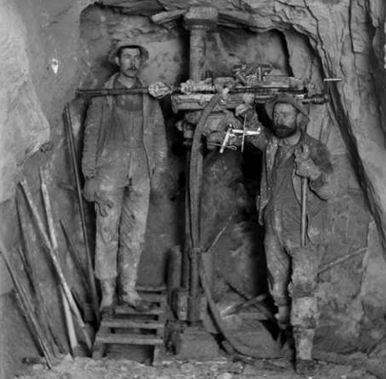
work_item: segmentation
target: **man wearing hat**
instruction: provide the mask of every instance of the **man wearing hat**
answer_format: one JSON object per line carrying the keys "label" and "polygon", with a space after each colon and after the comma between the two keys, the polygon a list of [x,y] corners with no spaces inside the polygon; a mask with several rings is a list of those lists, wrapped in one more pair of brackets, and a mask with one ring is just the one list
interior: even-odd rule
{"label": "man wearing hat", "polygon": [[[259,122],[250,102],[237,107],[236,113],[246,115],[250,128],[260,130],[260,134],[249,141],[263,152],[263,165],[260,192],[257,203],[259,212],[259,222],[265,226],[265,248],[269,273],[270,290],[278,309],[277,318],[283,330],[292,325],[296,354],[296,368],[299,373],[305,373],[312,369],[312,352],[313,340],[318,320],[318,313],[316,293],[318,267],[325,243],[324,235],[327,206],[326,200],[334,195],[337,187],[333,174],[333,169],[327,149],[323,144],[306,133],[306,125],[308,121],[307,111],[294,97],[286,94],[281,94],[266,103],[265,110],[271,122],[270,129],[266,128]],[[305,247],[301,242],[302,213],[301,186],[302,180],[307,180],[307,191],[306,214],[307,226]]]}
{"label": "man wearing hat", "polygon": [[[82,163],[82,170],[85,178],[84,195],[87,200],[95,202],[96,214],[96,241],[95,274],[100,281],[102,296],[100,308],[102,312],[112,310],[117,275],[119,279],[121,301],[139,310],[145,310],[148,306],[139,296],[135,288],[139,261],[143,249],[151,188],[157,189],[166,167],[167,149],[166,135],[163,116],[157,100],[146,94],[94,97],[87,112]],[[117,44],[108,58],[119,67],[119,72],[111,76],[104,87],[108,89],[142,87],[137,75],[141,67],[148,57],[148,52],[144,47],[121,42]]]}

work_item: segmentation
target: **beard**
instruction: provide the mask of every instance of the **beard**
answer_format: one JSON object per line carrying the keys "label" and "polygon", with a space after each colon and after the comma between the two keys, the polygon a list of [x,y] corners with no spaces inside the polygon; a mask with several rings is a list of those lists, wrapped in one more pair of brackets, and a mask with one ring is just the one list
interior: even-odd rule
{"label": "beard", "polygon": [[276,136],[277,137],[281,139],[287,138],[293,135],[297,132],[297,127],[295,126],[277,125],[275,125],[273,129],[273,132]]}

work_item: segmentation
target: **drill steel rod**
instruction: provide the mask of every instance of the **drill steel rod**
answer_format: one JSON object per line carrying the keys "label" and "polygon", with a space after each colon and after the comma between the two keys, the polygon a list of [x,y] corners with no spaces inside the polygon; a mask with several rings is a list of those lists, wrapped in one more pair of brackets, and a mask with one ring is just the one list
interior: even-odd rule
{"label": "drill steel rod", "polygon": [[[56,235],[53,214],[46,181],[47,179],[47,172],[40,168],[41,188],[43,199],[44,210],[45,210],[48,227],[48,232],[52,248],[55,252],[59,252],[58,240]],[[78,344],[76,336],[75,329],[73,321],[68,302],[62,288],[60,290],[61,294],[68,337],[69,337],[71,351],[74,356],[75,348]],[[59,255],[57,255],[58,261],[59,259]]]}
{"label": "drill steel rod", "polygon": [[44,333],[34,313],[32,305],[28,297],[27,292],[23,287],[17,276],[16,271],[12,265],[10,260],[7,255],[5,247],[0,240],[0,249],[15,288],[16,292],[17,299],[21,308],[29,328],[46,360],[47,366],[52,369],[53,365],[53,357]]}
{"label": "drill steel rod", "polygon": [[84,241],[85,250],[87,263],[88,279],[90,284],[92,305],[93,310],[95,317],[98,323],[99,318],[99,314],[98,297],[96,287],[95,279],[88,238],[87,231],[84,207],[81,188],[79,171],[77,161],[73,132],[70,109],[70,107],[68,103],[65,108],[64,122],[67,133],[70,151],[71,159],[76,185],[77,194]]}
{"label": "drill steel rod", "polygon": [[64,353],[65,349],[60,339],[55,330],[54,326],[50,317],[40,288],[38,279],[34,270],[32,262],[34,261],[33,253],[36,253],[35,249],[29,250],[29,244],[27,240],[28,233],[28,229],[25,222],[25,218],[23,212],[19,198],[17,195],[16,200],[16,204],[19,221],[24,242],[24,250],[18,249],[20,255],[24,265],[32,287],[36,297],[37,306],[42,318],[43,327],[47,326],[49,332],[60,353]]}
{"label": "drill steel rod", "polygon": [[[229,93],[236,94],[241,93],[255,93],[259,95],[274,95],[279,92],[290,93],[294,95],[304,95],[307,100],[307,93],[305,89],[288,88],[287,86],[282,87],[278,86],[245,86],[243,87],[236,87],[229,89]],[[109,89],[105,88],[85,89],[78,89],[77,94],[82,96],[89,97],[119,96],[142,94],[146,94],[149,93],[148,87],[141,87],[137,88],[125,88]],[[203,90],[193,89],[191,92],[186,90],[182,91],[180,87],[174,87],[170,88],[170,94],[182,94],[189,95],[206,93],[205,94],[217,94],[216,86],[209,85]],[[323,95],[319,95],[314,97],[317,98]],[[314,99],[313,95],[310,99]]]}
{"label": "drill steel rod", "polygon": [[53,351],[55,356],[59,351],[64,352],[63,346],[60,343],[54,333],[54,329],[50,323],[47,310],[43,301],[42,295],[35,276],[32,271],[30,261],[25,253],[19,248],[16,248],[22,262],[23,269],[26,274],[32,292],[35,296],[34,308],[37,318],[40,322],[42,330],[45,335],[51,351]]}
{"label": "drill steel rod", "polygon": [[306,178],[302,178],[301,181],[301,246],[304,247],[306,246],[306,239],[307,219],[307,199],[308,179]]}
{"label": "drill steel rod", "polygon": [[68,244],[70,254],[73,260],[75,266],[79,273],[79,275],[85,288],[86,292],[90,287],[90,283],[87,279],[87,273],[83,266],[83,265],[79,257],[79,254],[71,237],[65,225],[63,220],[60,220],[60,224],[63,232],[64,237]]}
{"label": "drill steel rod", "polygon": [[92,344],[81,315],[72,295],[70,289],[66,280],[64,274],[57,257],[58,255],[51,245],[50,240],[45,231],[43,223],[40,216],[36,205],[33,200],[31,192],[27,183],[25,180],[21,180],[21,185],[32,213],[33,217],[36,222],[43,241],[45,244],[50,257],[53,264],[54,268],[69,304],[71,310],[74,314],[79,327],[82,332],[87,348],[91,350]]}

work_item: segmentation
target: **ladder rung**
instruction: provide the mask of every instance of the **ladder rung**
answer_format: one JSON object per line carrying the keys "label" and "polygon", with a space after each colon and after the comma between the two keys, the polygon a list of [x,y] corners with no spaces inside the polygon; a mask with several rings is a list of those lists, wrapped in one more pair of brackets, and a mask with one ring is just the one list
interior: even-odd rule
{"label": "ladder rung", "polygon": [[136,286],[136,290],[139,292],[161,292],[166,291],[166,286]]}
{"label": "ladder rung", "polygon": [[142,299],[149,302],[166,302],[166,295],[164,294],[145,293],[144,293],[141,293],[140,295],[141,299]]}
{"label": "ladder rung", "polygon": [[150,329],[159,329],[164,327],[164,323],[155,321],[151,321],[141,320],[141,321],[122,319],[103,319],[101,325],[102,327],[117,328],[127,328]]}
{"label": "ladder rung", "polygon": [[97,343],[110,344],[118,344],[139,345],[163,345],[163,339],[153,335],[126,334],[97,334],[95,342]]}
{"label": "ladder rung", "polygon": [[137,311],[129,306],[124,305],[122,306],[116,306],[114,310],[116,314],[120,314],[137,315],[145,316],[148,315],[159,315],[164,313],[165,311],[163,308],[159,307],[153,308],[148,311],[142,312]]}

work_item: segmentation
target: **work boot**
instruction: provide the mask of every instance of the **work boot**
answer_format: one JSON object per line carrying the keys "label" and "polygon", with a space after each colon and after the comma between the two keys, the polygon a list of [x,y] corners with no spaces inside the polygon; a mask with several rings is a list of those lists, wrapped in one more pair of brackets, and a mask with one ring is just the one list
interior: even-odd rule
{"label": "work boot", "polygon": [[113,312],[113,306],[116,284],[116,279],[114,278],[112,279],[106,279],[100,280],[101,291],[102,293],[102,298],[99,309],[101,316],[104,317],[112,316]]}
{"label": "work boot", "polygon": [[296,372],[300,375],[308,376],[312,376],[315,370],[315,363],[312,359],[313,340],[315,333],[315,329],[307,329],[300,327],[294,327],[293,332],[295,345],[296,357]]}
{"label": "work boot", "polygon": [[135,290],[133,291],[123,291],[123,292],[120,299],[122,304],[127,305],[135,309],[136,311],[141,312],[145,312],[150,310],[151,308],[151,303],[148,302],[140,298],[140,297],[136,291]]}
{"label": "work boot", "polygon": [[120,302],[125,305],[127,305],[133,308],[139,312],[144,312],[148,311],[151,307],[150,303],[143,300],[141,298],[135,289],[136,281],[136,276],[133,272],[131,276],[126,276],[120,275],[120,288],[121,292],[120,297]]}
{"label": "work boot", "polygon": [[295,369],[297,374],[304,377],[309,378],[316,374],[316,365],[314,361],[310,359],[302,360],[304,359],[297,359]]}

